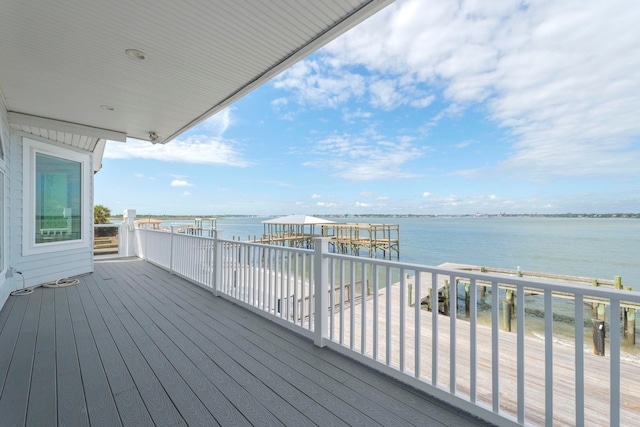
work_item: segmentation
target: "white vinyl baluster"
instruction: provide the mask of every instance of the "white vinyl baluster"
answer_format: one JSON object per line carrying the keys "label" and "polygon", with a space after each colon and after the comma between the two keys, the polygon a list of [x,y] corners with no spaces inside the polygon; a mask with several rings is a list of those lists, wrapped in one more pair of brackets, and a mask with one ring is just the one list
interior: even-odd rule
{"label": "white vinyl baluster", "polygon": [[309,286],[308,290],[306,285],[307,279],[306,280],[307,267],[307,258],[306,255],[304,261],[302,265],[302,284],[301,289],[300,308],[301,312],[300,313],[300,326],[304,328],[304,321],[306,310],[305,299],[308,293],[309,300],[311,297],[311,280],[309,280]]}
{"label": "white vinyl baluster", "polygon": [[545,424],[549,426],[553,425],[553,306],[552,291],[548,289],[545,289],[544,294],[544,302],[545,356]]}
{"label": "white vinyl baluster", "polygon": [[299,311],[298,307],[299,303],[298,295],[299,297],[298,287],[304,284],[304,278],[301,279],[299,275],[299,268],[300,258],[304,259],[304,255],[301,255],[295,252],[294,257],[294,263],[293,295],[293,303],[292,310],[293,308],[292,319],[294,324],[297,322]]}
{"label": "white vinyl baluster", "polygon": [[584,394],[584,317],[583,294],[576,294],[574,303],[575,333],[575,396],[576,406],[575,425],[583,426],[585,421],[584,414],[584,405],[585,401]]}
{"label": "white vinyl baluster", "polygon": [[456,332],[457,328],[456,324],[457,318],[457,282],[455,276],[451,275],[449,278],[449,307],[450,329],[450,380],[450,393],[455,395],[456,391]]}
{"label": "white vinyl baluster", "polygon": [[392,344],[391,333],[392,333],[391,328],[391,267],[387,266],[386,269],[385,286],[386,284],[386,333],[385,337],[386,343],[386,359],[385,361],[387,366],[391,365]]}
{"label": "white vinyl baluster", "polygon": [[621,335],[620,314],[620,300],[616,298],[612,298],[610,302],[610,426],[620,426],[620,373],[620,359],[621,355],[620,348]]}
{"label": "white vinyl baluster", "polygon": [[367,289],[368,287],[366,279],[366,271],[367,265],[364,263],[362,263],[361,268],[361,302],[360,304],[362,312],[361,315],[361,354],[365,354],[366,350],[367,320]]}
{"label": "white vinyl baluster", "polygon": [[329,281],[329,303],[330,317],[329,336],[331,341],[335,340],[334,339],[334,331],[336,326],[335,317],[335,279],[335,267],[336,261],[333,257],[329,261],[329,270],[330,274]]}
{"label": "white vinyl baluster", "polygon": [[340,258],[340,266],[339,270],[340,278],[340,313],[339,326],[340,324],[339,333],[339,341],[340,345],[344,345],[345,325],[344,313],[345,299],[345,281],[344,260]]}
{"label": "white vinyl baluster", "polygon": [[373,324],[373,359],[377,361],[378,359],[378,330],[379,322],[378,324],[379,314],[379,272],[378,265],[374,265],[373,270]]}
{"label": "white vinyl baluster", "polygon": [[517,332],[517,419],[520,424],[524,424],[525,420],[525,297],[524,299],[525,293],[524,286],[518,285],[516,292],[516,310]]}
{"label": "white vinyl baluster", "polygon": [[414,376],[419,379],[421,374],[421,337],[422,331],[421,326],[421,317],[422,313],[421,306],[421,272],[416,270],[414,278],[414,319],[415,324],[414,347],[414,363],[415,367],[414,372]]}
{"label": "white vinyl baluster", "polygon": [[[316,298],[323,298],[322,295],[316,295],[315,288],[321,284],[316,285],[316,268],[320,268],[319,264],[326,264],[323,257],[319,263],[313,262],[310,265],[310,296],[308,300],[308,309],[309,313],[308,320],[308,329],[313,331],[318,325],[312,325],[315,309]],[[324,315],[326,320],[326,312],[322,314]],[[316,244],[320,244],[320,242],[316,241]],[[326,330],[322,333],[326,334]],[[328,243],[326,244],[327,248],[328,248]],[[325,294],[324,298],[326,298]],[[326,323],[324,326],[326,327]]]}
{"label": "white vinyl baluster", "polygon": [[349,340],[349,346],[352,351],[354,349],[355,337],[355,295],[356,291],[355,274],[355,268],[356,266],[354,261],[350,261],[350,276],[349,295],[350,317]]}
{"label": "white vinyl baluster", "polygon": [[439,305],[438,290],[438,276],[434,271],[431,276],[431,301],[432,339],[432,344],[431,348],[432,356],[432,366],[431,381],[433,386],[437,386],[438,378],[438,320]]}
{"label": "white vinyl baluster", "polygon": [[493,412],[498,413],[499,411],[499,332],[499,288],[497,282],[493,281],[491,284],[492,294],[492,406]]}
{"label": "white vinyl baluster", "polygon": [[401,372],[405,372],[405,316],[406,294],[406,285],[405,268],[400,268],[399,298],[400,302],[399,313],[399,368]]}
{"label": "white vinyl baluster", "polygon": [[475,278],[472,278],[470,282],[470,314],[469,318],[470,326],[470,401],[475,404],[477,397],[477,283]]}

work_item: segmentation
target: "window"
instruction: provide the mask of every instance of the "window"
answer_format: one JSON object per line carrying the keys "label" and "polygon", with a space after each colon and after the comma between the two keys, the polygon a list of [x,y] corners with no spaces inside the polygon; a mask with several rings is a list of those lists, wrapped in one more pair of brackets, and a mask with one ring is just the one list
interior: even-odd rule
{"label": "window", "polygon": [[35,244],[58,241],[80,240],[82,236],[81,221],[82,167],[83,163],[35,152]]}
{"label": "window", "polygon": [[90,246],[90,231],[92,216],[87,213],[90,209],[89,187],[91,183],[90,166],[90,154],[67,149],[60,146],[23,138],[24,213],[23,218],[23,254],[29,254],[63,250]]}

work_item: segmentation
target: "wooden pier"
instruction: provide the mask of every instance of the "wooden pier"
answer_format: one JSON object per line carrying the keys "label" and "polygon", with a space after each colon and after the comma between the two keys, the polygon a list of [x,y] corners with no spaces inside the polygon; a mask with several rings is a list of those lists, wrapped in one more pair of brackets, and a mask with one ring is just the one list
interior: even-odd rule
{"label": "wooden pier", "polygon": [[332,237],[329,244],[335,253],[345,254],[349,254],[357,256],[361,256],[361,250],[367,250],[370,258],[378,258],[378,254],[382,254],[381,258],[390,260],[394,257],[399,260],[399,224],[379,224],[347,223],[345,224],[335,224],[322,226],[326,236]]}
{"label": "wooden pier", "polygon": [[293,216],[264,221],[264,233],[259,239],[255,237],[254,241],[260,243],[284,246],[310,249],[314,246],[313,239],[317,237],[330,237],[329,246],[333,253],[361,256],[365,250],[370,258],[394,259],[399,260],[399,224],[345,223],[339,223],[309,216],[293,215]]}
{"label": "wooden pier", "polygon": [[[365,304],[345,304],[343,318],[349,320],[353,309],[355,319],[361,319],[363,308],[367,313],[368,322],[364,353],[373,358],[374,352],[382,362],[398,368],[403,365],[406,372],[412,375],[415,371],[415,346],[416,317],[415,310],[405,300],[404,321],[404,337],[400,332],[400,284],[396,283],[388,288],[379,289],[377,297],[378,318],[373,319],[374,307],[374,296],[367,297]],[[572,425],[575,421],[575,347],[554,336],[553,357],[553,386],[554,400],[553,417],[555,425]],[[589,343],[585,339],[584,358],[584,372],[585,394],[584,398],[585,418],[588,425],[609,425],[609,357],[602,357],[594,354]],[[525,411],[528,422],[538,425],[545,425],[545,341],[527,327],[525,339]],[[420,329],[421,379],[432,382],[432,358],[438,357],[436,385],[444,389],[451,389],[449,360],[451,347],[450,320],[446,315],[438,314],[438,353],[434,356],[432,344],[432,314],[425,311],[420,318]],[[517,410],[517,334],[499,330],[499,353],[500,411],[515,415]],[[620,360],[621,377],[621,425],[636,425],[640,411],[636,398],[640,395],[640,368],[637,356],[630,356]],[[460,317],[456,323],[455,346],[456,350],[455,365],[455,388],[464,393],[470,392],[470,336],[470,323]],[[477,400],[491,407],[492,403],[492,349],[490,344],[478,344],[476,348],[477,354]],[[355,351],[361,352],[362,328],[357,320],[354,325],[352,338],[350,321],[341,322],[337,314],[331,323],[333,339],[346,343],[353,342]],[[479,319],[477,326],[477,343],[492,343],[492,329]],[[422,299],[426,297],[431,286],[431,274],[422,274],[421,279]],[[372,322],[378,322],[377,339],[374,344]],[[404,361],[400,360],[400,339],[404,342]],[[392,307],[388,327],[386,307]],[[412,278],[406,280],[407,288],[414,283]],[[404,289],[405,298],[409,295],[408,289]],[[390,360],[385,360],[386,354],[390,354]],[[387,340],[392,348],[386,349]],[[392,299],[389,306],[387,298]]]}

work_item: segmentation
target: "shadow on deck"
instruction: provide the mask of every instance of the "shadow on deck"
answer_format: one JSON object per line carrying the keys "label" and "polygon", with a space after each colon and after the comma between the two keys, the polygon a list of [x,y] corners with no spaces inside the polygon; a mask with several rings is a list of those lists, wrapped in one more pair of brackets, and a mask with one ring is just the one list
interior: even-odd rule
{"label": "shadow on deck", "polygon": [[10,297],[0,313],[0,419],[3,426],[24,425],[193,426],[216,425],[434,425],[485,425],[482,421],[327,349],[318,348],[310,341],[163,270],[137,259],[96,261],[94,273],[80,277],[80,285],[56,289],[38,288],[30,296]]}

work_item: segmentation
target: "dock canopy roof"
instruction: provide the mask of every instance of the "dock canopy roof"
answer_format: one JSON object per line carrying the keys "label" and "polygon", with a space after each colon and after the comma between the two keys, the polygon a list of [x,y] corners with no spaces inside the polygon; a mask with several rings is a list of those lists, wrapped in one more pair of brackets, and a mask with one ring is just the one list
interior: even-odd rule
{"label": "dock canopy roof", "polygon": [[328,224],[332,224],[336,222],[324,219],[311,216],[301,215],[289,215],[291,216],[280,217],[269,220],[262,221],[263,224],[270,224],[293,225],[309,225]]}

